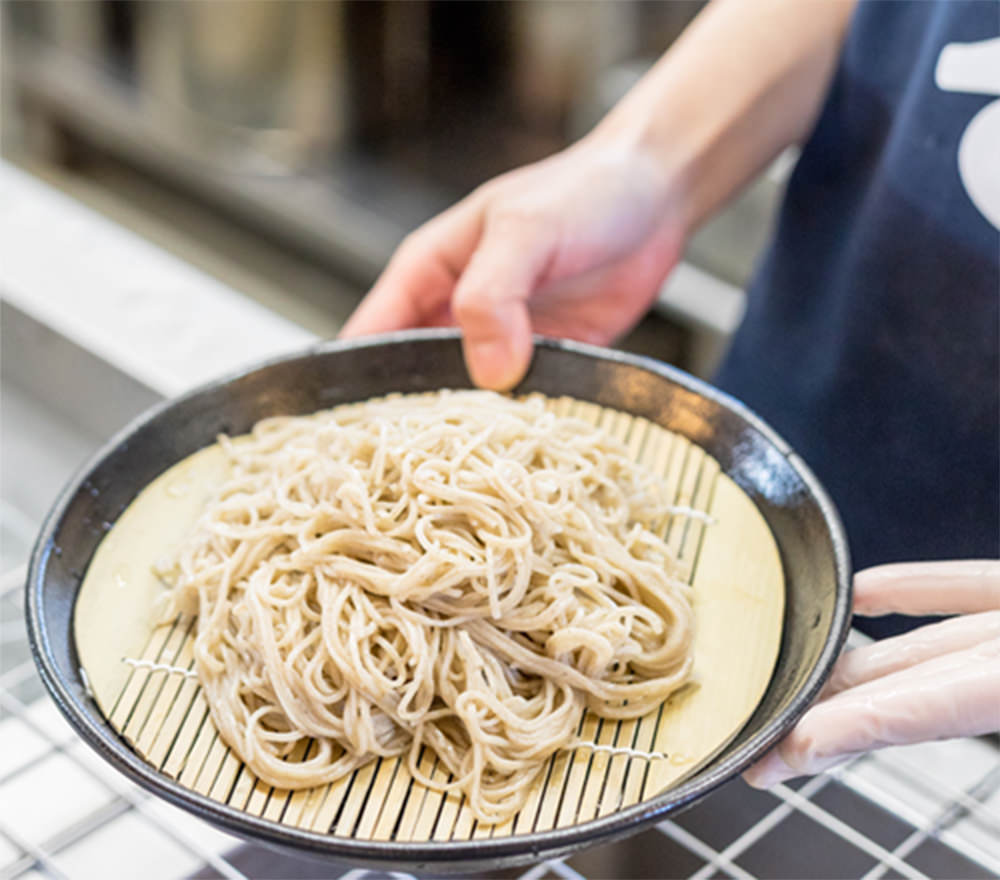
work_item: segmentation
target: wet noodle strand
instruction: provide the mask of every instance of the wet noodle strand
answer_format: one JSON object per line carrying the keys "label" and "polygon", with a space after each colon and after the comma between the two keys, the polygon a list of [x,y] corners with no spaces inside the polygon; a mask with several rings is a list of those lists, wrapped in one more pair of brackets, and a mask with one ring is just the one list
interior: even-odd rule
{"label": "wet noodle strand", "polygon": [[[690,671],[692,618],[687,586],[670,575],[676,565],[656,531],[672,513],[658,485],[607,433],[580,420],[558,417],[538,398],[517,401],[485,392],[444,392],[373,400],[307,416],[264,419],[246,438],[221,438],[232,472],[164,577],[171,583],[171,609],[197,614],[196,670],[220,735],[259,778],[283,789],[330,783],[377,756],[402,756],[416,780],[436,790],[459,789],[480,822],[496,824],[518,811],[548,756],[571,747],[584,710],[612,719],[635,718],[649,712],[686,681]],[[424,774],[419,762],[425,747],[453,777],[447,785]]]}

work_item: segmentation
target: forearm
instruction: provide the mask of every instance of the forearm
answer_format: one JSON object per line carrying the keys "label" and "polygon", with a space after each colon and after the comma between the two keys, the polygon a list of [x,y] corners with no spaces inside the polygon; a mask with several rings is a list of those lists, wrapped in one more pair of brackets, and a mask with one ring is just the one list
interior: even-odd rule
{"label": "forearm", "polygon": [[688,234],[735,194],[788,145],[803,141],[811,130],[827,92],[856,0],[717,0],[702,13],[658,63],[585,140],[615,140],[652,157],[661,171],[665,204]]}

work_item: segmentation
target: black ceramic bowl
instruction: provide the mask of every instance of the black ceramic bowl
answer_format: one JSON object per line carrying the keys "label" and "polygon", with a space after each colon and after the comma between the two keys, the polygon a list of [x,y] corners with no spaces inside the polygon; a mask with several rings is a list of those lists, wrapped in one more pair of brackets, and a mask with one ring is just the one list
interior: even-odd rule
{"label": "black ceramic bowl", "polygon": [[494,839],[420,844],[370,841],[308,832],[252,816],[185,789],[138,757],[110,726],[85,691],[72,633],[73,608],[83,574],[104,533],[102,523],[113,522],[148,483],[174,463],[212,442],[218,433],[241,434],[263,417],[279,414],[302,414],[387,393],[470,387],[457,333],[437,330],[408,332],[364,341],[326,343],[216,382],[153,408],[114,437],[68,485],[46,520],[30,561],[26,607],[31,646],[43,679],[62,712],[83,738],[122,773],[156,794],[243,837],[359,865],[469,871],[562,856],[579,847],[625,836],[704,796],[746,768],[784,735],[817,695],[840,650],[849,625],[851,603],[848,549],[836,511],[814,475],[776,433],[740,403],[678,370],[649,359],[576,344],[539,340],[532,368],[517,391],[571,396],[640,415],[688,437],[716,458],[723,469],[754,501],[771,529],[782,557],[787,592],[782,642],[776,667],[762,702],[744,728],[717,758],[682,784],[651,799],[600,819],[552,831]]}

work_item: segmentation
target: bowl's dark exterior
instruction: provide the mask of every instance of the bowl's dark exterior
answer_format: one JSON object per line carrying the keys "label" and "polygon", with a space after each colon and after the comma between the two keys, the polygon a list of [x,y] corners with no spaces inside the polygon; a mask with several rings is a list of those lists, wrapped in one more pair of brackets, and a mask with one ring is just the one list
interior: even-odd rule
{"label": "bowl's dark exterior", "polygon": [[67,486],[46,520],[30,561],[26,607],[31,646],[45,684],[70,723],[95,750],[132,780],[172,802],[246,838],[361,866],[468,872],[562,856],[582,846],[621,837],[700,799],[744,769],[783,736],[817,695],[840,650],[849,626],[851,601],[849,556],[843,530],[831,501],[805,464],[766,424],[738,402],[677,369],[652,360],[588,346],[539,339],[530,371],[518,390],[577,397],[640,415],[690,438],[716,458],[723,469],[754,501],[771,529],[780,550],[787,590],[783,637],[777,665],[764,698],[746,726],[715,760],[675,789],[604,818],[548,832],[495,839],[417,844],[358,840],[304,831],[252,816],[185,789],[139,758],[109,725],[85,691],[73,638],[72,611],[83,574],[109,523],[113,523],[144,486],[172,464],[212,442],[219,433],[242,434],[263,416],[299,414],[388,393],[471,387],[455,331],[414,331],[353,342],[330,342],[223,379],[153,408],[115,436]]}

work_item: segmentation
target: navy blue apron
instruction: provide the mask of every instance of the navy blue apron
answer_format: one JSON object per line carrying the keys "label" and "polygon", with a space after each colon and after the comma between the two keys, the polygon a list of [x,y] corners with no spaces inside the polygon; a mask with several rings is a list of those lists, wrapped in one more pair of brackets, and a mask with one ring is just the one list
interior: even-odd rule
{"label": "navy blue apron", "polygon": [[[854,15],[840,63],[822,113],[792,175],[774,238],[750,288],[747,314],[714,381],[766,418],[807,461],[830,492],[844,519],[856,569],[896,561],[1000,555],[1000,361],[998,355],[1000,285],[996,190],[991,195],[983,156],[1000,174],[1000,139],[992,151],[969,126],[1000,99],[1000,4],[988,2],[862,2]],[[900,629],[899,620],[888,619],[862,627],[879,636]]]}

